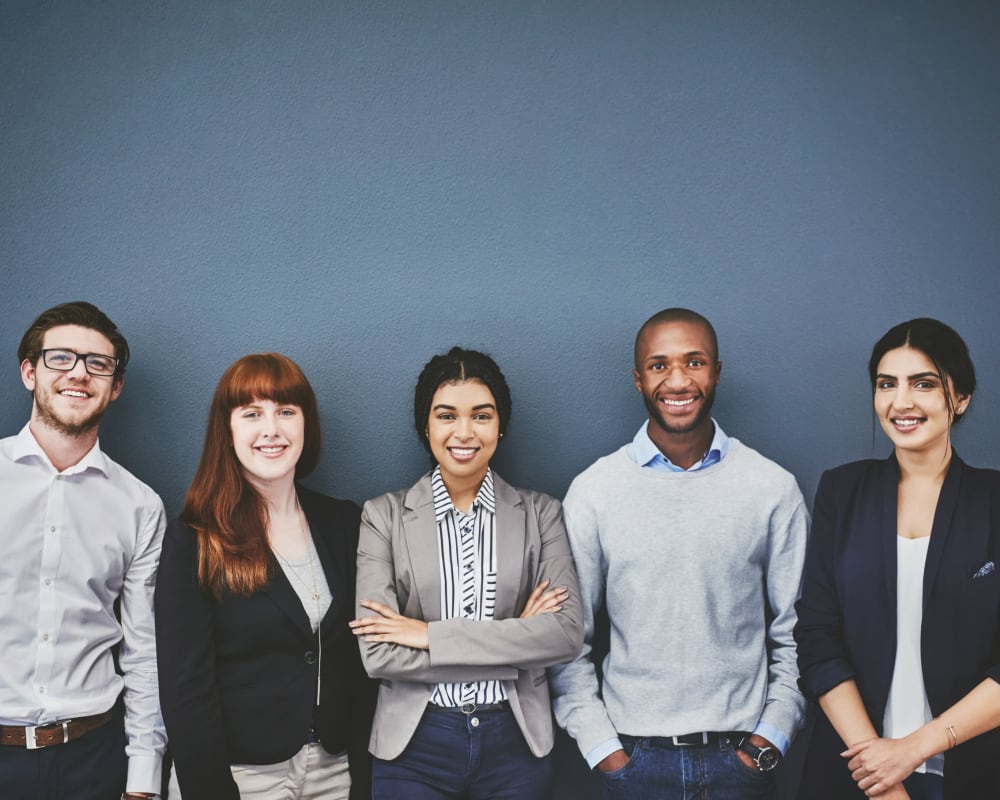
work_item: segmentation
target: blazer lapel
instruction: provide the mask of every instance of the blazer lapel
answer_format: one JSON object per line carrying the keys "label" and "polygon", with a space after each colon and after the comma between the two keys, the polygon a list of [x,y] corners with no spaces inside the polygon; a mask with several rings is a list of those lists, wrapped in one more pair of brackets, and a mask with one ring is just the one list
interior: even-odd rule
{"label": "blazer lapel", "polygon": [[[308,494],[300,492],[299,499],[306,516],[313,542],[316,548],[319,559],[317,567],[325,578],[332,597],[331,604],[321,622],[321,628],[325,629],[331,625],[344,613],[345,601],[349,595],[343,591],[349,579],[348,564],[344,563],[344,554],[335,552],[331,549],[332,537],[317,533],[325,527],[332,524],[332,520],[326,518],[316,506]],[[353,617],[353,606],[346,613]]]}
{"label": "blazer lapel", "polygon": [[[296,591],[279,561],[272,578],[263,591],[289,618],[302,633],[308,636],[312,636],[312,631],[308,616]],[[319,520],[309,514],[310,508],[303,506],[310,528],[315,524],[321,524]],[[320,570],[320,565],[315,565],[316,569]],[[275,554],[276,563],[279,560]],[[300,502],[302,497],[300,492]]]}
{"label": "blazer lapel", "polygon": [[497,620],[518,616],[517,604],[522,584],[525,553],[525,513],[521,496],[494,472],[493,476],[496,501],[497,590],[494,616]]}
{"label": "blazer lapel", "polygon": [[897,606],[897,578],[898,560],[897,545],[899,468],[894,453],[882,464],[881,477],[881,523],[879,527],[883,552],[882,563],[884,564],[887,608],[891,609],[891,618],[895,626]]}
{"label": "blazer lapel", "polygon": [[961,477],[964,464],[954,452],[941,489],[934,517],[923,578],[923,605],[925,609],[949,538],[952,533],[952,521],[957,506],[961,488]]}
{"label": "blazer lapel", "polygon": [[399,609],[402,614],[428,621],[441,620],[440,562],[437,526],[435,518],[430,476],[428,472],[404,496],[401,533],[402,543],[408,554],[413,577],[412,590],[406,609]]}

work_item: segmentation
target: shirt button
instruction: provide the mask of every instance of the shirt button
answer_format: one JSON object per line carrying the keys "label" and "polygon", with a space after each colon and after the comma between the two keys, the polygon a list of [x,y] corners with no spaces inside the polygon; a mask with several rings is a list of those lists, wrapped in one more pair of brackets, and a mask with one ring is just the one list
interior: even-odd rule
{"label": "shirt button", "polygon": [[56,530],[56,526],[52,525],[54,526],[50,526],[50,532],[55,532]]}
{"label": "shirt button", "polygon": [[47,641],[49,639],[49,635],[46,633],[41,636],[43,641]]}
{"label": "shirt button", "polygon": [[46,578],[44,582],[46,586],[52,585],[51,584],[51,579]]}
{"label": "shirt button", "polygon": [[44,694],[45,690],[44,685],[43,687],[39,687],[38,691],[40,695],[41,694]]}

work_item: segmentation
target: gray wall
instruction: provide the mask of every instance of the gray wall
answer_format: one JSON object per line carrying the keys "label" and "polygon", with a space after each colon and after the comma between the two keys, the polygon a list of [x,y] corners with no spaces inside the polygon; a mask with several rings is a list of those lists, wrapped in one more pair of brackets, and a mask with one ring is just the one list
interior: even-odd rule
{"label": "gray wall", "polygon": [[[102,428],[103,447],[159,491],[175,514],[198,458],[208,400],[222,369],[242,354],[273,348],[297,359],[314,383],[324,415],[325,455],[310,485],[357,501],[411,483],[428,463],[409,426],[414,377],[427,357],[457,342],[491,351],[510,378],[516,409],[497,467],[511,481],[562,495],[574,473],[630,437],[644,415],[629,376],[631,337],[644,317],[666,305],[689,305],[716,321],[725,365],[716,414],[725,428],[792,470],[809,496],[823,468],[874,451],[865,362],[872,343],[891,323],[927,314],[954,324],[968,340],[981,374],[981,389],[956,446],[971,463],[994,466],[1000,422],[989,412],[1000,381],[991,343],[995,341],[1000,240],[1000,6],[991,2],[586,2],[122,2],[0,2],[0,341],[6,349],[0,431],[14,433],[27,418],[31,400],[19,382],[14,351],[22,331],[42,308],[68,299],[91,298],[123,328],[135,351],[125,391]],[[559,748],[564,795],[579,764],[564,742]]]}

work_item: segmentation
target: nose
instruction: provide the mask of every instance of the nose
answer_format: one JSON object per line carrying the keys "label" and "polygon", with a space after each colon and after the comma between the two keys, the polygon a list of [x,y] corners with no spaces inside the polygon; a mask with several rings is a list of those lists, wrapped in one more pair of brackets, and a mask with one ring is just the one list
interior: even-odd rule
{"label": "nose", "polygon": [[911,408],[913,405],[912,395],[908,386],[904,384],[900,384],[896,389],[895,395],[893,399],[893,405],[897,408],[903,408],[901,409]]}
{"label": "nose", "polygon": [[85,379],[89,377],[89,374],[86,370],[85,362],[83,358],[78,358],[72,369],[67,374],[71,377],[78,379]]}
{"label": "nose", "polygon": [[278,417],[275,411],[271,410],[266,410],[262,415],[263,424],[261,432],[264,437],[275,437],[278,433]]}
{"label": "nose", "polygon": [[684,369],[678,366],[668,368],[667,374],[665,378],[665,383],[668,388],[680,390],[686,388],[690,382],[690,377]]}
{"label": "nose", "polygon": [[455,437],[462,440],[471,438],[472,434],[471,425],[471,421],[463,417],[458,419],[456,425],[454,433]]}

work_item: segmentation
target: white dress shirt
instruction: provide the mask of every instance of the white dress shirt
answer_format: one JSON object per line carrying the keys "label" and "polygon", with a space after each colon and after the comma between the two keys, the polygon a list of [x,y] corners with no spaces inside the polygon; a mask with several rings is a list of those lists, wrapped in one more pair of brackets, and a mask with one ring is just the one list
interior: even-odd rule
{"label": "white dress shirt", "polygon": [[[98,714],[111,709],[124,685],[128,766],[127,791],[158,793],[165,734],[159,708],[153,609],[154,584],[165,524],[163,503],[151,489],[102,453],[98,443],[76,464],[59,473],[26,426],[17,435],[0,440],[0,646],[0,724],[33,725]],[[116,673],[111,648],[120,642],[119,659],[124,678]],[[112,606],[121,597],[120,624]]]}

